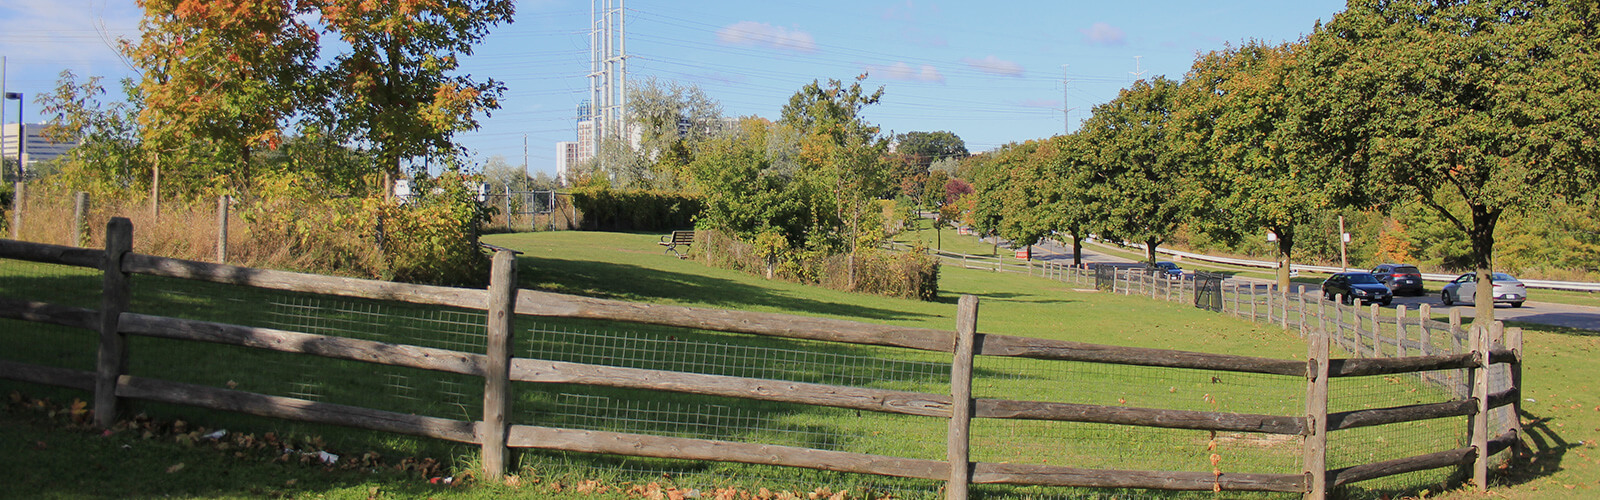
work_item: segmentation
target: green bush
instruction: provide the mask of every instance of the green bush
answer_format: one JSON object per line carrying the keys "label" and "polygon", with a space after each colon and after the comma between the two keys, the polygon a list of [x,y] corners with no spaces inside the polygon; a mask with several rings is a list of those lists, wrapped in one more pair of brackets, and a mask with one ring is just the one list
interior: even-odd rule
{"label": "green bush", "polygon": [[648,190],[616,190],[605,187],[585,187],[573,191],[573,205],[582,213],[582,228],[590,230],[626,231],[661,231],[690,228],[704,206],[700,197],[682,193]]}
{"label": "green bush", "polygon": [[774,256],[773,251],[734,239],[719,231],[701,230],[696,234],[699,259],[706,264],[799,283],[823,286],[827,288],[930,301],[937,299],[939,271],[937,258],[921,251],[895,252],[873,249],[864,249],[855,255],[855,282],[853,290],[850,281],[850,254],[827,253],[820,251],[779,250]]}

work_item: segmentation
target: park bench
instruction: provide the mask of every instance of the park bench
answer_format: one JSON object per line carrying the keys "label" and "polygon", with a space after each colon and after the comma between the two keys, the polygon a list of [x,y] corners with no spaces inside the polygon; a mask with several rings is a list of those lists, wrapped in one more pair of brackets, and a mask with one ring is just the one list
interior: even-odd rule
{"label": "park bench", "polygon": [[682,259],[687,257],[677,249],[680,246],[688,247],[693,244],[695,236],[694,231],[673,231],[669,236],[662,236],[658,244],[666,247],[666,252],[669,252]]}

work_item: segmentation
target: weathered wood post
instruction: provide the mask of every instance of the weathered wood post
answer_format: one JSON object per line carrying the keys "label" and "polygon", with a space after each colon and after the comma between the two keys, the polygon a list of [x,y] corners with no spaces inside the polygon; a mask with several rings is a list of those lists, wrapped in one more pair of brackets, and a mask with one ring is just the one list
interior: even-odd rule
{"label": "weathered wood post", "polygon": [[515,252],[508,250],[498,250],[493,258],[487,308],[487,336],[483,420],[478,433],[481,446],[484,471],[490,481],[496,481],[504,475],[508,456],[507,439],[509,427],[508,415],[511,401],[509,374],[513,338],[517,282]]}
{"label": "weathered wood post", "polygon": [[1476,405],[1476,412],[1471,416],[1469,432],[1469,441],[1475,450],[1475,459],[1472,465],[1472,479],[1477,490],[1481,492],[1487,491],[1488,458],[1489,382],[1489,371],[1490,365],[1489,352],[1492,347],[1489,326],[1475,320],[1473,324],[1470,341],[1477,364],[1469,372],[1471,396]]}
{"label": "weathered wood post", "polygon": [[[1461,314],[1459,308],[1452,308],[1450,312],[1449,322],[1449,336],[1451,340],[1451,354],[1458,354],[1462,353],[1463,339],[1464,334],[1461,327]],[[1461,370],[1451,370],[1453,381],[1451,385],[1453,393],[1459,397],[1467,396],[1470,392],[1470,387],[1466,387],[1466,384],[1461,382]]]}
{"label": "weathered wood post", "polygon": [[131,293],[129,275],[122,270],[123,259],[131,251],[132,237],[132,224],[127,218],[117,217],[108,222],[105,241],[105,255],[102,263],[103,281],[98,352],[96,369],[94,418],[97,427],[110,428],[118,417],[118,400],[116,394],[118,378],[125,373],[128,355],[126,339],[119,331],[120,314],[127,308]]}
{"label": "weathered wood post", "polygon": [[88,198],[88,193],[79,191],[75,193],[73,231],[70,246],[80,247],[84,246],[84,228],[87,210]]}
{"label": "weathered wood post", "polygon": [[1257,283],[1248,283],[1249,287],[1249,291],[1251,307],[1250,317],[1251,321],[1259,321],[1259,300]]}
{"label": "weathered wood post", "polygon": [[1304,442],[1304,453],[1303,462],[1308,482],[1304,498],[1308,500],[1324,500],[1327,494],[1327,469],[1326,464],[1327,440],[1327,420],[1329,393],[1329,361],[1331,351],[1328,332],[1323,328],[1310,333],[1308,339],[1306,410],[1307,433]]}
{"label": "weathered wood post", "polygon": [[222,195],[218,197],[217,212],[217,221],[216,262],[220,264],[226,264],[228,257],[228,240],[229,222],[230,196],[226,195]]}
{"label": "weathered wood post", "polygon": [[972,393],[972,377],[978,307],[978,298],[972,295],[964,295],[959,299],[950,378],[952,402],[947,439],[947,458],[950,464],[950,475],[946,488],[946,499],[951,500],[967,500],[971,473],[969,438],[973,402]]}
{"label": "weathered wood post", "polygon": [[1305,296],[1304,285],[1297,285],[1295,287],[1299,311],[1299,328],[1300,336],[1304,337],[1308,334],[1306,327],[1307,310]]}
{"label": "weathered wood post", "polygon": [[25,197],[25,184],[19,181],[14,184],[12,207],[12,221],[11,225],[10,238],[14,240],[21,240],[21,229],[26,198]]}
{"label": "weathered wood post", "polygon": [[1506,328],[1505,347],[1513,352],[1515,357],[1515,362],[1509,365],[1511,388],[1515,390],[1516,397],[1512,398],[1511,412],[1509,424],[1514,433],[1513,448],[1513,458],[1524,457],[1527,451],[1522,438],[1524,434],[1520,419],[1521,404],[1524,400],[1522,389],[1524,359],[1523,344],[1523,331],[1521,327]]}
{"label": "weathered wood post", "polygon": [[1433,355],[1434,351],[1432,344],[1430,324],[1431,320],[1431,308],[1429,304],[1421,304],[1419,311],[1419,343],[1421,347],[1420,355],[1426,356]]}
{"label": "weathered wood post", "polygon": [[[1384,357],[1382,346],[1381,331],[1379,320],[1379,314],[1380,310],[1379,305],[1372,302],[1369,306],[1369,316],[1372,327],[1373,351],[1373,357],[1378,358]],[[1357,322],[1357,330],[1359,333],[1359,319]]]}
{"label": "weathered wood post", "polygon": [[1407,308],[1404,304],[1396,306],[1396,357],[1405,357],[1407,353],[1406,348],[1404,345],[1407,335],[1405,328],[1405,323]]}

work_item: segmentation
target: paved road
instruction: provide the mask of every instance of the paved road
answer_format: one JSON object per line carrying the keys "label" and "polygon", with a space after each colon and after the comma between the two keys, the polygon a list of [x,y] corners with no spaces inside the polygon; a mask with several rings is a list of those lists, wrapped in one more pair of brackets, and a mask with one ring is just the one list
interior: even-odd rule
{"label": "paved road", "polygon": [[[1501,320],[1511,320],[1600,331],[1600,308],[1543,302],[1530,300],[1520,308],[1514,308],[1504,303],[1495,307],[1495,318]],[[1439,297],[1440,285],[1429,289],[1428,293],[1419,297],[1405,296],[1397,297],[1387,309],[1393,309],[1399,305],[1406,305],[1408,310],[1415,311],[1423,304],[1429,304],[1432,311],[1441,314],[1448,314],[1450,309],[1460,309],[1463,317],[1474,317],[1475,307],[1467,305],[1444,306]],[[1072,258],[1070,246],[1043,243],[1034,247],[1035,259],[1056,262],[1071,263]],[[1126,263],[1131,261],[1124,257],[1095,252],[1092,246],[1085,245],[1083,249],[1083,261],[1087,263]],[[1265,284],[1269,281],[1249,278],[1234,278],[1243,281],[1252,281]],[[1321,289],[1315,285],[1307,285],[1306,291],[1317,292]],[[1530,290],[1530,296],[1537,298],[1538,290]]]}

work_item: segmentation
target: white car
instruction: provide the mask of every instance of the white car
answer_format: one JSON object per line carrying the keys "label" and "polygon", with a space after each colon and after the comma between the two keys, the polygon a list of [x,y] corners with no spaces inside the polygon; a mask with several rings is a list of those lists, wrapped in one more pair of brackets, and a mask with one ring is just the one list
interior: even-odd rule
{"label": "white car", "polygon": [[[1514,307],[1521,307],[1527,298],[1527,291],[1524,284],[1508,274],[1502,273],[1492,273],[1493,293],[1494,303],[1507,303]],[[1441,302],[1445,305],[1451,305],[1457,302],[1472,302],[1475,297],[1478,284],[1476,273],[1467,273],[1460,276],[1445,286],[1441,294]]]}

